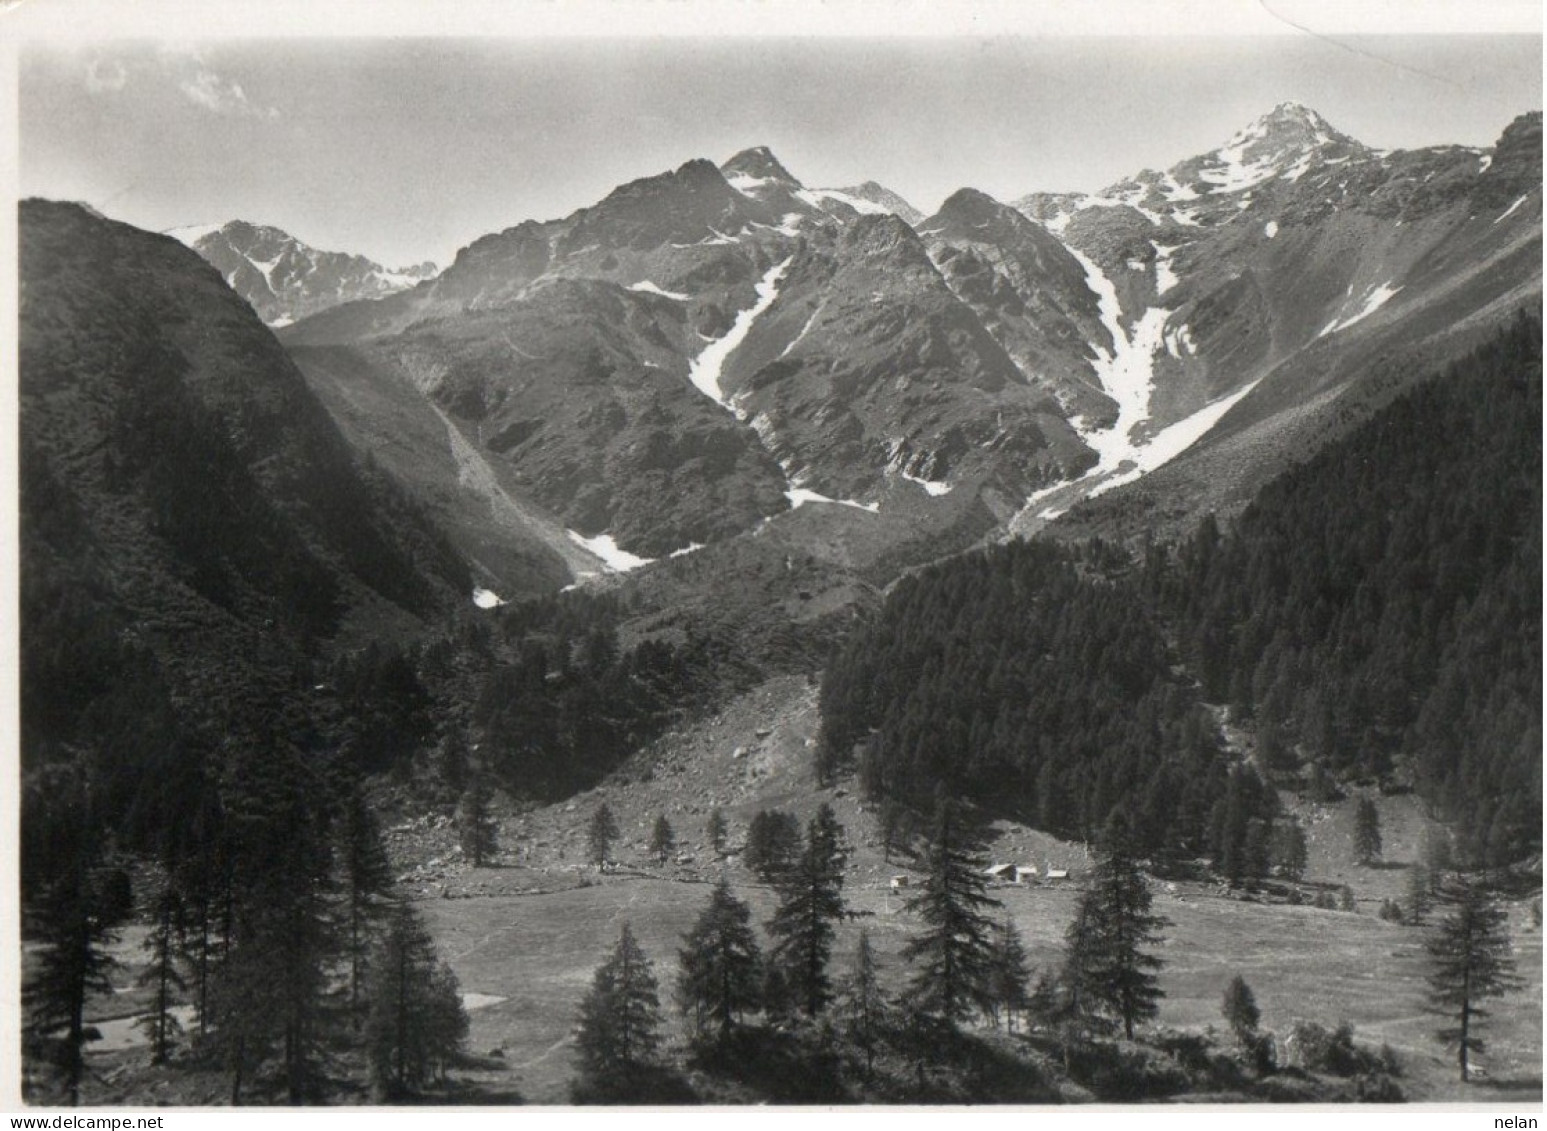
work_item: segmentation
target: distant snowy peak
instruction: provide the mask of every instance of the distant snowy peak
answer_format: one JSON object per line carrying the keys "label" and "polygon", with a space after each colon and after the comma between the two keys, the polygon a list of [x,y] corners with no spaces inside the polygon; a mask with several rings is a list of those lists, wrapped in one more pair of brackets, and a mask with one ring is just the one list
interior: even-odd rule
{"label": "distant snowy peak", "polygon": [[279,228],[234,220],[217,227],[196,225],[168,230],[167,234],[189,245],[221,272],[228,284],[246,299],[263,320],[273,325],[284,325],[333,306],[363,298],[377,298],[411,288],[436,274],[436,265],[430,262],[392,270],[365,257],[316,249]]}
{"label": "distant snowy peak", "polygon": [[1284,103],[1235,134],[1225,144],[1204,157],[1185,162],[1171,170],[1172,178],[1202,193],[1241,193],[1276,176],[1295,181],[1318,163],[1329,164],[1372,156],[1372,150],[1333,128],[1320,114],[1296,102]]}
{"label": "distant snowy peak", "polygon": [[759,146],[740,151],[721,166],[721,172],[732,186],[741,189],[743,184],[753,188],[767,183],[778,184],[790,189],[800,189],[800,183],[782,164],[766,146]]}
{"label": "distant snowy peak", "polygon": [[790,213],[822,220],[824,216],[847,222],[866,215],[897,215],[911,225],[922,219],[924,215],[896,193],[873,181],[846,188],[806,188],[765,145],[740,151],[719,168],[729,185],[743,196],[761,205],[781,208],[787,221]]}
{"label": "distant snowy peak", "polygon": [[831,190],[816,190],[839,198],[862,213],[869,211],[896,215],[914,227],[924,219],[924,214],[897,193],[874,181],[867,181],[859,185]]}

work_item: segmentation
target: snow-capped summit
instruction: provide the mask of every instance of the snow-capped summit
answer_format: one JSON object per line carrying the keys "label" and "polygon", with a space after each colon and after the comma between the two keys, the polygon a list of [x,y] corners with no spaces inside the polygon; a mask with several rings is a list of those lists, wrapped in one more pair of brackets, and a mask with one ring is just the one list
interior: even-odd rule
{"label": "snow-capped summit", "polygon": [[1222,146],[1201,158],[1193,159],[1172,170],[1172,176],[1183,183],[1195,181],[1194,188],[1203,193],[1230,193],[1244,191],[1277,175],[1294,182],[1317,162],[1338,163],[1370,154],[1368,148],[1333,128],[1319,113],[1296,102],[1284,102],[1234,135]]}
{"label": "snow-capped summit", "polygon": [[332,306],[362,298],[376,298],[410,288],[437,273],[436,265],[429,262],[393,271],[361,256],[315,249],[279,228],[234,220],[218,227],[198,226],[172,229],[166,232],[190,246],[220,271],[229,285],[245,298],[263,320],[273,325],[283,325]]}
{"label": "snow-capped summit", "polygon": [[740,151],[721,166],[721,172],[732,186],[741,191],[755,194],[759,188],[776,185],[788,189],[799,189],[802,185],[782,164],[767,146],[757,146]]}

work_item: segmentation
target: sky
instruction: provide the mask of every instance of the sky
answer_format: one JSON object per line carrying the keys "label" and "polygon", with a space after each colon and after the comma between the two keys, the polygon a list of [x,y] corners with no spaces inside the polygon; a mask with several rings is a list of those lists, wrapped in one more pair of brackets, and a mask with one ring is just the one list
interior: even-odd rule
{"label": "sky", "polygon": [[[285,37],[255,38],[248,31],[178,43],[145,37],[137,28],[88,41],[60,32],[34,36],[19,48],[20,194],[87,201],[108,215],[153,230],[239,218],[279,226],[316,247],[362,253],[393,267],[432,259],[444,266],[472,238],[530,219],[552,219],[593,203],[617,185],[703,156],[721,162],[742,148],[765,144],[809,187],[835,187],[877,179],[928,213],[955,189],[970,185],[1007,201],[1038,190],[1094,190],[1144,168],[1162,168],[1214,147],[1280,102],[1297,99],[1369,146],[1395,148],[1447,143],[1488,146],[1517,114],[1542,108],[1541,28],[1510,36],[1327,34],[1312,22],[1156,23],[1109,21],[1092,36],[1075,23],[1051,28],[966,19],[939,28],[899,21],[905,34],[828,33],[833,27],[793,18],[782,23],[646,34],[639,23],[617,20],[619,38],[599,37],[597,21],[530,34],[507,22],[495,35],[324,37],[281,25]],[[446,32],[419,21],[405,30]],[[152,27],[208,26],[170,20]],[[1200,10],[1178,0],[1179,17]]]}

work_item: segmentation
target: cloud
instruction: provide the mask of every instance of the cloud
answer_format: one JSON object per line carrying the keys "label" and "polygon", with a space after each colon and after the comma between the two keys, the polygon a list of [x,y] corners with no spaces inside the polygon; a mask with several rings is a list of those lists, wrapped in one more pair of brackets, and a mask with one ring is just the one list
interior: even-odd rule
{"label": "cloud", "polygon": [[93,94],[118,92],[124,88],[128,79],[128,70],[120,60],[100,58],[89,60],[86,68],[85,79],[86,89]]}
{"label": "cloud", "polygon": [[201,66],[192,75],[179,78],[178,87],[188,99],[214,113],[272,119],[279,117],[277,108],[259,106],[250,100],[239,83],[225,79],[212,70]]}
{"label": "cloud", "polygon": [[159,53],[162,66],[173,79],[179,91],[192,103],[214,114],[272,120],[280,116],[277,108],[260,104],[251,100],[239,82],[225,78],[212,68],[198,49],[188,45],[164,43]]}

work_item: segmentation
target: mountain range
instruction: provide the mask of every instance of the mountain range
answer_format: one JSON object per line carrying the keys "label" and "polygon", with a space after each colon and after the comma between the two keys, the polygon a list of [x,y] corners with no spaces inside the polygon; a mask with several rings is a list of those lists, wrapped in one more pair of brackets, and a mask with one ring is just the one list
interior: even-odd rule
{"label": "mountain range", "polygon": [[1134,533],[1240,505],[1260,482],[1395,395],[1416,361],[1443,362],[1541,292],[1541,119],[1534,113],[1512,122],[1493,147],[1380,151],[1344,135],[1312,109],[1286,102],[1211,151],[1087,194],[1034,193],[1009,204],[964,187],[927,217],[874,181],[846,189],[809,189],[764,146],[637,179],[561,219],[523,222],[469,243],[446,269],[389,272],[361,257],[316,251],[279,230],[242,222],[178,233],[269,326],[344,440],[401,487],[449,537],[484,589],[506,597],[549,591],[771,528],[845,569],[891,571],[973,541],[1042,529]]}

